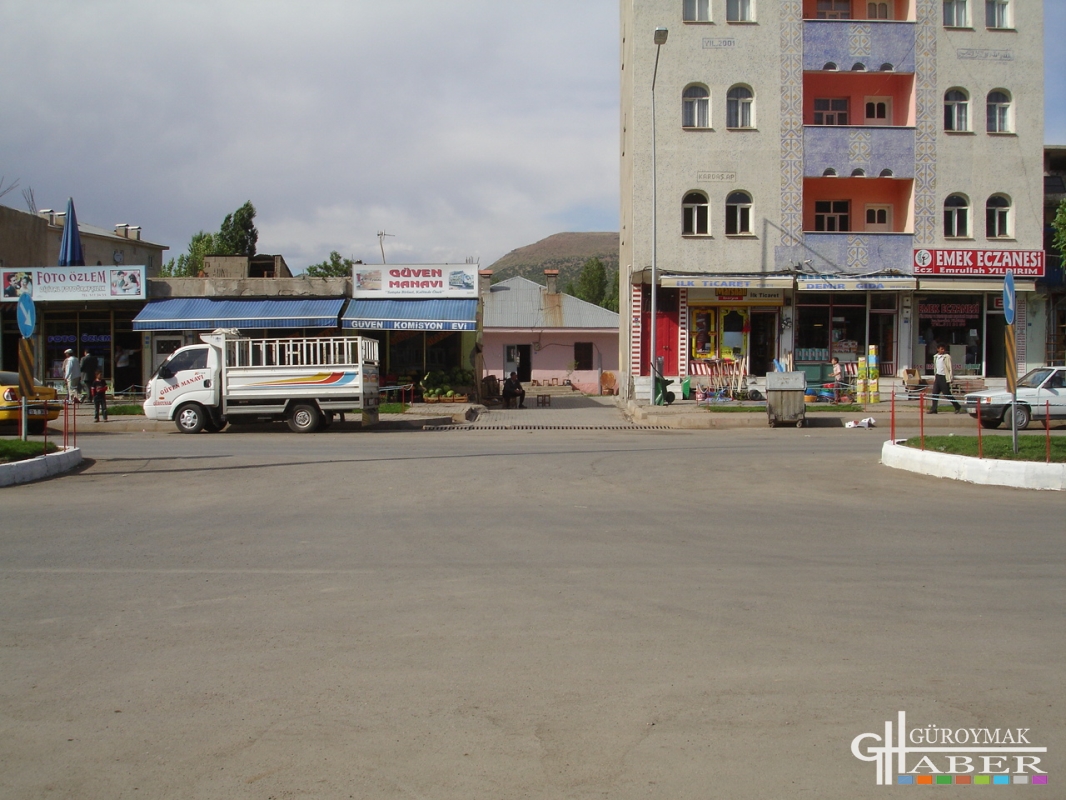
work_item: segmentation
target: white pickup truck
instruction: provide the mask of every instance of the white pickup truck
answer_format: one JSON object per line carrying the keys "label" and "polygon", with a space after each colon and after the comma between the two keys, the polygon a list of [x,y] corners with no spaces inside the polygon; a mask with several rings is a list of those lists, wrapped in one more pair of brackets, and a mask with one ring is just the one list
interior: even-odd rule
{"label": "white pickup truck", "polygon": [[1045,367],[1035,368],[1017,381],[1017,405],[1014,405],[1012,394],[1004,389],[983,391],[967,394],[965,398],[966,408],[971,417],[980,417],[981,426],[994,429],[1004,423],[1010,423],[1010,413],[1013,408],[1017,430],[1025,430],[1032,419],[1045,420],[1066,419],[1066,367]]}
{"label": "white pickup truck", "polygon": [[242,338],[236,330],[218,330],[201,336],[203,343],[179,348],[160,366],[146,387],[145,414],[149,420],[173,420],[183,433],[218,432],[228,423],[250,422],[262,419],[284,420],[294,432],[311,432],[331,424],[337,413],[361,412],[364,426],[378,422],[379,386],[378,342],[362,337],[267,339]]}

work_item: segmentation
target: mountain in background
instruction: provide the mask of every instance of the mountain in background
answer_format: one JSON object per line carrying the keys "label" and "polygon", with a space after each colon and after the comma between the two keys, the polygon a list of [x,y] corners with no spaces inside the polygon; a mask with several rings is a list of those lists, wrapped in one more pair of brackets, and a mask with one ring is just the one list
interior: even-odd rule
{"label": "mountain in background", "polygon": [[494,283],[519,275],[540,284],[545,285],[544,269],[559,269],[558,287],[563,291],[569,282],[576,283],[586,261],[592,258],[599,258],[606,268],[610,280],[616,281],[619,261],[619,234],[615,232],[572,232],[555,234],[537,242],[512,251],[488,267],[493,270],[492,279]]}

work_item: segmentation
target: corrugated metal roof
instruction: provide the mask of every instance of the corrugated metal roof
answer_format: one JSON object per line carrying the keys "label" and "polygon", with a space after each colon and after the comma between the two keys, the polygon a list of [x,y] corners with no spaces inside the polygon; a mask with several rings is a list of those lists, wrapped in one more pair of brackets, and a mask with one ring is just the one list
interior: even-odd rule
{"label": "corrugated metal roof", "polygon": [[344,299],[293,299],[225,300],[205,298],[175,298],[148,303],[133,320],[133,329],[139,331],[162,330],[212,330],[216,328],[259,329],[275,328],[337,327],[339,314],[344,303]]}
{"label": "corrugated metal roof", "polygon": [[549,295],[545,287],[522,277],[515,277],[493,285],[485,298],[484,321],[485,328],[596,328],[617,330],[619,326],[619,314],[563,293]]}

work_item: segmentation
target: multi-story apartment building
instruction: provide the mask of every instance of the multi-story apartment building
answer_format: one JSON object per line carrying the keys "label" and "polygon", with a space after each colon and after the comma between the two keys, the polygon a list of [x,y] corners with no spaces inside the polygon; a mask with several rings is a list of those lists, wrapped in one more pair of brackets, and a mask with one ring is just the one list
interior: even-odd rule
{"label": "multi-story apartment building", "polygon": [[[741,363],[756,376],[787,355],[814,380],[823,377],[830,357],[852,362],[877,345],[883,377],[913,366],[929,375],[936,345],[947,344],[959,373],[992,378],[1006,375],[1002,292],[1006,269],[1012,268],[1019,297],[1015,323],[1018,372],[1044,359],[1045,313],[1034,282],[1044,274],[1042,0],[621,0],[621,303],[620,360],[631,392],[643,397],[648,384],[653,260],[657,279],[655,345],[668,377],[697,373],[702,362]],[[665,43],[656,44],[656,28],[669,30]]]}

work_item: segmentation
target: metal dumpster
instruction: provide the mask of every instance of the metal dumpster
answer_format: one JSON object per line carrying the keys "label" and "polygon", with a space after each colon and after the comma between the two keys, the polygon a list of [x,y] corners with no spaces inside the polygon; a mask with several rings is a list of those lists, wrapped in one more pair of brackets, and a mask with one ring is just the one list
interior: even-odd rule
{"label": "metal dumpster", "polygon": [[770,372],[765,375],[768,422],[771,428],[780,423],[794,423],[798,427],[803,427],[805,419],[805,404],[806,376],[804,372],[796,371],[792,372]]}

